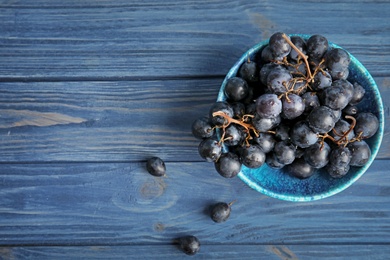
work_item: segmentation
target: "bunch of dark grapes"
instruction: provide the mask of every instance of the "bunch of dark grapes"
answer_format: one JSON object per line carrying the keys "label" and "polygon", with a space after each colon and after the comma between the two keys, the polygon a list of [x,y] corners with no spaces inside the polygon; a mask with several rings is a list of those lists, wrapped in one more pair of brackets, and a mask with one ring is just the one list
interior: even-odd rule
{"label": "bunch of dark grapes", "polygon": [[359,83],[348,80],[350,57],[345,50],[338,48],[330,48],[327,39],[320,35],[313,35],[307,41],[298,36],[290,37],[283,33],[277,32],[270,37],[269,44],[256,55],[254,61],[249,58],[239,68],[237,75],[228,79],[224,89],[226,101],[217,102],[212,105],[207,116],[195,120],[192,126],[193,135],[202,140],[199,146],[199,153],[202,158],[215,164],[216,171],[224,177],[230,178],[236,176],[244,165],[249,168],[259,168],[265,163],[270,167],[285,170],[294,176],[302,179],[312,176],[317,169],[324,168],[331,177],[339,178],[347,174],[351,167],[361,167],[369,161],[371,154],[370,148],[365,139],[372,137],[378,131],[379,123],[378,117],[369,112],[360,111],[357,105],[364,99],[365,90]]}

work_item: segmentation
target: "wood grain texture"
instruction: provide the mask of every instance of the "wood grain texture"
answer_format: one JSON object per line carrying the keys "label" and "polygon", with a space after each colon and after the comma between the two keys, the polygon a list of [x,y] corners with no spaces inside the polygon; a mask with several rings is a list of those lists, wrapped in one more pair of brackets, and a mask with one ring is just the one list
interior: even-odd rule
{"label": "wood grain texture", "polygon": [[[375,260],[383,259],[383,256],[390,254],[390,249],[389,245],[214,245],[202,244],[200,252],[190,259],[249,259],[282,260],[328,259],[332,260],[355,259],[365,259]],[[132,246],[98,246],[58,247],[6,247],[0,248],[0,258],[8,259],[12,260],[17,259],[37,259],[41,260],[52,259],[131,259],[182,259],[186,256],[177,246],[173,245],[158,245],[154,246],[156,252],[158,252],[158,258],[153,250],[152,252],[149,246],[142,245]]]}
{"label": "wood grain texture", "polygon": [[235,61],[250,47],[270,36],[275,30],[290,33],[322,34],[351,52],[376,76],[388,75],[389,67],[387,58],[390,52],[390,35],[387,21],[390,2],[343,1],[343,4],[334,5],[335,1],[323,2],[319,6],[316,1],[298,1],[292,5],[289,1],[186,1],[174,2],[144,1],[140,2],[116,1],[47,1],[2,1],[0,20],[0,80],[68,80],[84,78],[104,79],[224,75]]}
{"label": "wood grain texture", "polygon": [[[215,101],[222,79],[208,79],[149,81],[91,82],[50,82],[8,83],[0,82],[0,162],[69,161],[140,161],[157,154],[167,161],[202,161],[197,150],[199,141],[191,135],[191,126],[193,121],[207,113],[214,100]],[[377,158],[390,158],[390,141],[387,137],[390,131],[390,126],[386,123],[390,117],[389,109],[390,105],[390,80],[386,78],[379,78],[378,82],[385,106],[385,136]]]}
{"label": "wood grain texture", "polygon": [[[264,196],[251,189],[238,179],[224,179],[217,174],[212,164],[204,162],[197,153],[198,140],[192,137],[190,129],[193,120],[206,113],[216,97],[220,85],[227,71],[247,49],[277,31],[289,33],[321,34],[348,50],[365,65],[378,83],[385,105],[385,120],[390,118],[390,64],[390,29],[388,21],[389,1],[344,0],[340,1],[288,0],[269,1],[201,0],[166,1],[88,0],[46,0],[26,1],[0,0],[0,259],[157,259],[182,259],[184,255],[172,241],[179,236],[190,234],[198,236],[202,244],[201,253],[193,258],[215,259],[388,259],[390,240],[390,142],[389,138],[390,126],[386,123],[383,143],[377,158],[364,176],[344,192],[323,200],[307,203],[284,202]],[[227,223],[216,224],[208,217],[208,206],[218,201],[235,201],[232,214]],[[156,178],[146,173],[144,161],[151,156],[159,156],[167,162],[168,178]]]}
{"label": "wood grain texture", "polygon": [[[267,197],[251,189],[237,178],[225,179],[217,174],[211,163],[167,163],[167,178],[156,178],[147,173],[144,164],[136,163],[119,163],[33,164],[2,164],[0,178],[0,245],[124,245],[154,245],[169,244],[177,237],[190,234],[198,236],[204,244],[216,244],[220,245],[235,244],[349,244],[389,244],[390,220],[390,177],[387,173],[390,166],[390,160],[377,160],[370,168],[363,177],[348,189],[327,199],[306,203],[286,202]],[[219,201],[231,202],[237,200],[232,207],[232,214],[227,222],[219,224],[213,222],[208,215],[209,206]]]}

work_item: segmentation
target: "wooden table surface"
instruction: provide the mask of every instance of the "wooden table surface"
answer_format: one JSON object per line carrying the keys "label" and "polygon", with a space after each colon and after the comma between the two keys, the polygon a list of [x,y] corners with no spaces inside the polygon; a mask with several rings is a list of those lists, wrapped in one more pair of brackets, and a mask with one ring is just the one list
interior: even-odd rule
{"label": "wooden table surface", "polygon": [[[218,0],[184,1],[39,0],[21,1],[0,1],[0,259],[154,259],[158,258],[179,259],[186,257],[172,241],[179,236],[196,235],[201,242],[201,252],[192,258],[217,259],[388,259],[390,252],[390,157],[389,126],[386,121],[384,139],[377,158],[364,176],[348,189],[327,199],[305,203],[293,203],[270,198],[251,189],[238,178],[224,179],[217,174],[213,165],[204,161],[197,153],[198,140],[191,135],[191,125],[194,120],[208,111],[228,70],[247,49],[278,31],[289,33],[320,34],[347,49],[365,65],[379,86],[385,106],[385,119],[389,119],[390,75],[390,2],[346,0],[332,1],[224,1]],[[211,202],[236,200],[229,220],[221,225],[212,222],[206,212]],[[168,178],[156,178],[146,173],[145,160],[156,155],[166,161]]]}

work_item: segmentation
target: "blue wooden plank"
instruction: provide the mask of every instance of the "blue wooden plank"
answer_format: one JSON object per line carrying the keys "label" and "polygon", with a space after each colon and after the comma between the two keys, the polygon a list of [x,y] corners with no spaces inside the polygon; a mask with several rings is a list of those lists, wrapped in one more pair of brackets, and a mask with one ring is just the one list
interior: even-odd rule
{"label": "blue wooden plank", "polygon": [[[144,163],[130,163],[22,164],[0,164],[0,245],[39,245],[43,246],[80,245],[168,245],[177,237],[190,234],[198,236],[203,243],[211,245],[250,244],[345,244],[390,244],[390,176],[388,172],[390,160],[376,160],[364,176],[348,189],[327,199],[305,203],[296,203],[277,200],[260,194],[251,189],[237,178],[226,179],[218,175],[211,163],[167,163],[167,178],[157,178],[147,174]],[[210,205],[218,201],[233,202],[232,213],[227,222],[218,224],[212,221],[207,212]]]}
{"label": "blue wooden plank", "polygon": [[[368,259],[372,260],[386,259],[390,253],[390,247],[388,244],[384,245],[214,245],[202,244],[200,252],[190,259],[263,259],[270,260],[327,259],[331,260],[354,259]],[[176,245],[159,245],[151,247],[146,245],[137,245],[135,246],[104,246],[54,247],[6,247],[0,248],[0,258],[9,259],[37,259],[41,260],[50,259],[133,259],[182,259],[186,256]]]}
{"label": "blue wooden plank", "polygon": [[[366,174],[357,183],[340,194],[322,201],[295,204],[266,197],[250,189],[237,179],[224,179],[216,174],[213,165],[201,161],[196,150],[198,142],[190,134],[190,126],[193,120],[207,111],[226,72],[245,50],[275,32],[321,34],[349,50],[370,70],[380,87],[385,103],[385,115],[389,119],[388,91],[390,84],[389,70],[390,38],[388,23],[389,2],[348,0],[319,2],[309,0],[281,1],[199,1],[187,0],[176,2],[148,0],[136,3],[123,0],[109,1],[44,0],[30,1],[0,1],[0,258],[64,259],[135,258],[182,258],[183,254],[172,244],[172,239],[185,234],[197,234],[204,246],[197,258],[256,259],[384,259],[389,253],[390,193],[388,124],[378,158]],[[235,200],[233,213],[228,222],[219,225],[210,221],[206,208],[211,202]],[[154,154],[167,160],[168,177],[159,179],[146,174],[143,161]]]}
{"label": "blue wooden plank", "polygon": [[[191,124],[197,118],[205,115],[216,98],[222,79],[196,79],[190,80],[144,81],[98,82],[50,82],[8,83],[0,82],[0,134],[1,138],[0,162],[72,161],[140,161],[154,154],[160,154],[166,161],[204,161],[198,154],[197,147],[200,142],[191,135]],[[378,82],[385,106],[385,137],[389,133],[389,98],[390,81],[386,78],[381,78]],[[390,140],[385,138],[377,158],[390,158]]]}
{"label": "blue wooden plank", "polygon": [[[345,1],[335,7],[333,2],[319,4],[315,1],[302,1],[292,4],[288,0],[267,2],[239,1],[191,1],[169,2],[162,4],[158,1],[146,1],[135,3],[122,0],[106,2],[84,1],[43,1],[34,1],[2,2],[0,20],[0,78],[4,80],[68,80],[84,78],[107,79],[131,78],[224,75],[232,64],[250,47],[277,31],[292,33],[322,34],[349,50],[361,60],[375,76],[388,75],[389,68],[388,59],[390,51],[387,19],[390,3],[381,1],[367,3],[359,1]],[[301,18],[291,22],[291,15]]]}

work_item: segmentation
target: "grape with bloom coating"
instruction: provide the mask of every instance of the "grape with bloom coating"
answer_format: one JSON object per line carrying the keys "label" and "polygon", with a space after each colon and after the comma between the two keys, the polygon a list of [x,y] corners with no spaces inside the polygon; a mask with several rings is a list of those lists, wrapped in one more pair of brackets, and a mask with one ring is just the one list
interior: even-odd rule
{"label": "grape with bloom coating", "polygon": [[233,77],[229,79],[228,80],[225,87],[225,94],[229,100],[234,101],[240,101],[244,99],[248,94],[249,93],[249,89],[248,85],[246,81],[240,77]]}
{"label": "grape with bloom coating", "polygon": [[356,115],[356,125],[354,129],[355,134],[358,135],[360,134],[362,138],[366,139],[372,137],[377,131],[379,127],[379,121],[377,117],[373,114],[368,112],[363,112]]}
{"label": "grape with bloom coating", "polygon": [[235,146],[239,144],[243,141],[246,136],[246,135],[239,125],[232,124],[225,128],[225,130],[224,143],[228,146]]}
{"label": "grape with bloom coating", "polygon": [[292,78],[291,74],[288,70],[283,67],[276,67],[270,71],[267,77],[267,86],[270,91],[278,95],[285,93],[287,90],[288,84],[291,80]]}
{"label": "grape with bloom coating", "polygon": [[334,48],[326,53],[325,58],[325,64],[329,70],[333,72],[334,73],[342,72],[346,70],[346,68],[347,70],[351,60],[349,54],[344,50],[340,48]]}
{"label": "grape with bloom coating", "polygon": [[248,82],[255,82],[259,80],[259,74],[258,76],[259,71],[257,63],[253,61],[248,58],[241,66],[238,72],[238,76]]}
{"label": "grape with bloom coating", "polygon": [[211,209],[211,218],[214,222],[219,223],[224,222],[230,217],[231,211],[231,205],[232,203],[219,202],[215,204],[214,204]]}
{"label": "grape with bloom coating", "polygon": [[292,128],[290,134],[291,139],[293,143],[299,147],[304,148],[306,148],[316,143],[318,139],[318,137],[316,133],[311,130],[313,129],[311,129],[306,121],[298,121]]}
{"label": "grape with bloom coating", "polygon": [[325,142],[321,144],[319,141],[306,149],[304,154],[304,158],[308,164],[309,164],[313,167],[318,169],[324,167],[329,161],[329,156],[331,149],[329,145]]}
{"label": "grape with bloom coating", "polygon": [[269,40],[269,47],[271,52],[275,58],[282,58],[286,56],[290,53],[291,49],[291,47],[288,43],[283,37],[284,33],[280,32],[277,32],[272,35]]}
{"label": "grape with bloom coating", "polygon": [[351,158],[350,165],[352,166],[356,166],[360,167],[365,165],[369,160],[371,156],[371,150],[367,143],[364,141],[356,141],[358,142],[353,142],[347,145],[348,148],[351,152]]}
{"label": "grape with bloom coating", "polygon": [[199,252],[200,248],[200,242],[197,237],[193,236],[186,236],[178,239],[180,246],[184,253],[188,255],[194,255]]}
{"label": "grape with bloom coating", "polygon": [[213,162],[217,161],[220,156],[222,152],[222,147],[217,140],[216,140],[212,138],[209,138],[205,139],[200,143],[198,147],[198,151],[201,157],[204,159],[209,162]]}
{"label": "grape with bloom coating", "polygon": [[242,163],[249,168],[258,168],[263,165],[264,162],[266,157],[264,152],[262,150],[258,145],[252,145],[248,146],[244,146],[244,147],[240,149],[240,155]]}
{"label": "grape with bloom coating", "polygon": [[291,164],[287,166],[287,171],[294,176],[301,179],[305,179],[310,177],[314,174],[315,170],[316,169],[309,164],[302,158],[298,158]]}
{"label": "grape with bloom coating", "polygon": [[340,178],[346,175],[348,172],[350,168],[350,165],[339,165],[330,164],[326,165],[326,170],[329,174],[331,177],[336,178]]}
{"label": "grape with bloom coating", "polygon": [[272,118],[276,117],[281,113],[282,109],[282,103],[276,94],[263,94],[257,99],[256,104],[256,111],[259,116],[263,118]]}
{"label": "grape with bloom coating", "polygon": [[211,125],[208,117],[202,117],[195,120],[192,125],[192,133],[196,138],[201,139],[208,138],[214,135],[215,132],[213,126]]}
{"label": "grape with bloom coating", "polygon": [[157,157],[152,157],[147,160],[147,162],[146,166],[149,173],[153,175],[158,177],[163,176],[165,176],[166,171],[166,167],[164,162],[161,158]]}
{"label": "grape with bloom coating", "polygon": [[265,132],[279,125],[281,121],[281,117],[279,115],[275,117],[267,118],[263,118],[257,114],[256,114],[254,118],[252,120],[252,124],[257,130],[261,132]]}
{"label": "grape with bloom coating", "polygon": [[268,153],[272,151],[276,142],[275,137],[274,139],[273,134],[265,133],[260,133],[259,136],[254,138],[254,140],[258,145],[264,153]]}
{"label": "grape with bloom coating", "polygon": [[315,108],[310,112],[310,113],[308,117],[308,122],[313,131],[321,134],[326,133],[332,130],[332,129],[335,125],[337,120],[333,110],[328,107],[324,106],[320,106]]}
{"label": "grape with bloom coating", "polygon": [[288,119],[294,119],[298,117],[304,112],[305,108],[305,104],[301,96],[294,94],[287,94],[289,95],[283,97],[282,100],[282,116],[283,116]]}
{"label": "grape with bloom coating", "polygon": [[328,49],[329,46],[328,41],[324,36],[320,35],[312,35],[307,41],[306,45],[307,47],[307,53],[310,59],[314,61],[320,61]]}
{"label": "grape with bloom coating", "polygon": [[295,153],[296,149],[293,145],[286,141],[279,141],[281,142],[277,142],[274,147],[274,155],[277,161],[282,164],[286,165],[290,164],[294,161],[295,157]]}
{"label": "grape with bloom coating", "polygon": [[235,153],[230,152],[226,153],[222,153],[217,162],[215,162],[215,166],[216,170],[222,177],[229,178],[235,177],[240,171],[241,169],[241,163],[239,157]]}

